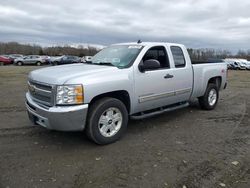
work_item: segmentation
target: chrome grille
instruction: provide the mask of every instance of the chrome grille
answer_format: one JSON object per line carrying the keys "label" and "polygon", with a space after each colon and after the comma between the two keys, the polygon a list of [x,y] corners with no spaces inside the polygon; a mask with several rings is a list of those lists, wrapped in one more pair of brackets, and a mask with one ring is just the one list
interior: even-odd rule
{"label": "chrome grille", "polygon": [[28,82],[28,86],[29,92],[33,99],[37,102],[43,105],[49,106],[53,106],[53,87],[50,85],[42,83],[29,80]]}

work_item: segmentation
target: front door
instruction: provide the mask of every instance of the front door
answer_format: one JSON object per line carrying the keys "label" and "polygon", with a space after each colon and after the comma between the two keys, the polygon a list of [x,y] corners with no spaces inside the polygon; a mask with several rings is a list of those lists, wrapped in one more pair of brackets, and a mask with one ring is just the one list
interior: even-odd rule
{"label": "front door", "polygon": [[175,90],[174,92],[175,85],[175,81],[174,83],[175,78],[173,75],[173,71],[170,67],[169,60],[166,50],[165,46],[156,46],[149,49],[142,58],[141,63],[147,60],[152,59],[157,60],[160,64],[160,68],[143,71],[143,72],[138,69],[138,72],[136,69],[135,84],[135,95],[137,99],[137,104],[135,108],[135,112],[143,111],[163,106],[175,103],[174,102],[175,96]]}

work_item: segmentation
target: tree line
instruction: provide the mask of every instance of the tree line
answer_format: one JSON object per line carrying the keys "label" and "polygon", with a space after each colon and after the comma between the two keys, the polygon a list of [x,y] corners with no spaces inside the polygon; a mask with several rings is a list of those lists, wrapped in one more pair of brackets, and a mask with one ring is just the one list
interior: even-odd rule
{"label": "tree line", "polygon": [[[13,54],[34,55],[47,55],[51,56],[66,55],[74,55],[82,57],[83,56],[92,56],[96,54],[100,49],[90,46],[85,47],[82,45],[80,45],[76,47],[72,47],[68,45],[62,46],[42,47],[38,45],[25,44],[21,44],[16,42],[11,42],[3,43],[5,42],[0,42],[0,54]],[[246,59],[250,60],[250,50],[239,50],[236,54],[232,54],[231,52],[227,50],[217,49],[205,48],[199,49],[195,49],[189,48],[188,51],[190,56],[192,60],[203,60],[214,59],[235,58],[239,58]]]}
{"label": "tree line", "polygon": [[216,49],[207,48],[197,49],[195,49],[189,48],[188,51],[190,56],[192,60],[203,60],[214,59],[218,59],[233,58],[246,59],[250,60],[250,50],[240,50],[235,54],[231,54],[233,53],[228,50]]}
{"label": "tree line", "polygon": [[83,56],[92,56],[96,54],[100,49],[94,48],[96,47],[90,46],[84,47],[83,45],[79,45],[76,47],[72,47],[68,45],[62,46],[40,47],[42,46],[36,45],[26,44],[22,44],[15,42],[11,42],[3,43],[5,42],[0,42],[0,54],[14,54],[33,55],[47,55],[51,56],[68,55],[73,55],[82,57]]}

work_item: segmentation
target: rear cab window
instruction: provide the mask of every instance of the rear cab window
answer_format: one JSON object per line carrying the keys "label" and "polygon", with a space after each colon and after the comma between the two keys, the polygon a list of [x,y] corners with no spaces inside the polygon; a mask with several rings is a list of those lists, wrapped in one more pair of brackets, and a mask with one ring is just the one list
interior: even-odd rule
{"label": "rear cab window", "polygon": [[170,47],[171,51],[171,54],[172,52],[174,62],[175,68],[182,68],[186,66],[186,63],[183,51],[182,50],[179,46],[172,46]]}

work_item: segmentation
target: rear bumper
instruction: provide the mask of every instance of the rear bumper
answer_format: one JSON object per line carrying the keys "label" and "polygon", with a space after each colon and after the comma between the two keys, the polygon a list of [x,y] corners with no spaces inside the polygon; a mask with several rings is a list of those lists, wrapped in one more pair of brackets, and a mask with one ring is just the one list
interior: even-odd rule
{"label": "rear bumper", "polygon": [[37,124],[42,126],[48,129],[62,131],[79,131],[84,130],[86,121],[88,108],[88,104],[73,106],[58,106],[47,108],[42,107],[32,100],[31,96],[27,92],[26,95],[26,107],[28,112],[29,118],[34,124]]}

